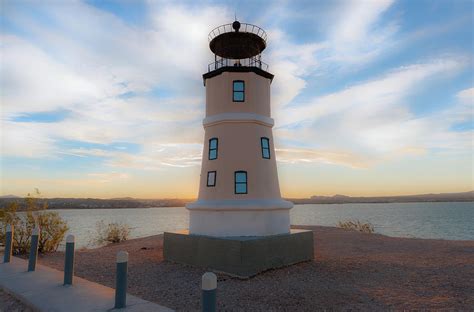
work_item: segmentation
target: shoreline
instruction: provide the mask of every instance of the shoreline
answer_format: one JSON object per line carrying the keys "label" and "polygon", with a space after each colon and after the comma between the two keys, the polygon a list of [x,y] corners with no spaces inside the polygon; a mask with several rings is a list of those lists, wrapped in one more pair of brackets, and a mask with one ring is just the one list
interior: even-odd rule
{"label": "shoreline", "polygon": [[[474,203],[474,199],[472,200],[460,200],[438,201],[416,201],[394,202],[389,201],[371,202],[323,202],[309,203],[292,203],[296,206],[317,205],[359,205],[393,204],[417,204],[424,203],[428,204],[439,203]],[[184,206],[141,206],[139,207],[69,207],[47,208],[48,211],[57,210],[98,210],[102,209],[111,210],[115,209],[119,210],[124,209],[151,209],[174,208],[178,209],[181,208],[187,208]],[[20,212],[26,212],[26,209],[19,208],[17,211]],[[0,207],[0,210],[7,208],[5,207]]]}
{"label": "shoreline", "polygon": [[[218,310],[286,311],[290,310],[309,311],[316,309],[337,309],[376,310],[399,309],[458,309],[465,310],[474,305],[474,241],[467,241],[389,237],[379,234],[367,234],[332,227],[312,226],[294,226],[294,227],[314,230],[315,248],[315,260],[279,269],[267,271],[247,280],[240,280],[218,273]],[[155,235],[97,248],[76,251],[76,275],[110,287],[114,286],[114,258],[119,249],[130,253],[129,274],[129,293],[180,311],[199,310],[200,278],[205,269],[165,262],[162,257],[162,235]],[[63,252],[40,256],[39,263],[61,270],[63,265]]]}
{"label": "shoreline", "polygon": [[[164,208],[185,208],[185,205],[196,200],[176,200],[166,203],[160,200],[130,200],[126,201],[113,199],[109,200],[105,199],[85,199],[75,198],[71,199],[41,198],[37,199],[48,204],[48,210],[83,210],[106,209],[131,209]],[[474,197],[462,198],[418,199],[420,198],[401,198],[397,199],[391,198],[352,198],[340,199],[334,198],[317,200],[305,198],[301,199],[289,198],[282,198],[291,202],[295,205],[334,205],[357,204],[401,204],[440,203],[474,203]],[[24,198],[0,198],[0,210],[5,209],[9,203],[15,203],[19,204],[18,211],[27,211],[23,205]],[[73,204],[78,201],[81,202],[99,202],[102,204],[83,204],[79,203]],[[60,200],[60,205],[56,202]]]}

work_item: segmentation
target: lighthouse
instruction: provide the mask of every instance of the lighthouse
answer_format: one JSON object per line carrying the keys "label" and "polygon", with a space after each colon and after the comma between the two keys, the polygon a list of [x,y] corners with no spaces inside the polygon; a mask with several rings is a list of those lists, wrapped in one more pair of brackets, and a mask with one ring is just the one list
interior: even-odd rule
{"label": "lighthouse", "polygon": [[203,75],[206,92],[206,115],[203,121],[205,134],[198,201],[187,205],[190,215],[189,233],[222,237],[235,236],[263,236],[290,233],[289,209],[293,207],[292,203],[281,199],[277,170],[272,129],[274,122],[271,116],[270,89],[273,75],[267,71],[268,66],[261,60],[261,55],[266,46],[266,33],[259,26],[236,22],[218,27],[209,34],[209,46],[214,55],[214,62],[208,65],[208,72]]}
{"label": "lighthouse", "polygon": [[189,229],[179,232],[167,232],[164,236],[164,258],[171,261],[207,267],[239,276],[247,277],[267,269],[313,259],[313,235],[311,231],[290,229],[290,210],[294,204],[281,198],[272,129],[275,121],[271,118],[271,84],[274,77],[268,70],[268,65],[262,61],[262,53],[267,46],[267,33],[257,25],[235,22],[219,26],[209,33],[209,47],[215,57],[203,75],[206,97],[205,116],[202,123],[205,130],[198,199],[186,206],[189,212]]}

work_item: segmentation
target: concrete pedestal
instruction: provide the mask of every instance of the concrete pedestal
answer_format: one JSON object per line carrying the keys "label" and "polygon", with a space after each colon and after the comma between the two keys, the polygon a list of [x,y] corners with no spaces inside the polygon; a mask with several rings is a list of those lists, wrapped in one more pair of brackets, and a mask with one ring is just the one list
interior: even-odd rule
{"label": "concrete pedestal", "polygon": [[291,233],[268,236],[250,237],[216,237],[197,235],[191,235],[188,231],[170,232],[165,232],[163,254],[165,260],[185,264],[207,268],[243,278],[248,278],[268,269],[272,269],[314,259],[313,242],[313,232],[308,230],[300,230],[294,229]]}

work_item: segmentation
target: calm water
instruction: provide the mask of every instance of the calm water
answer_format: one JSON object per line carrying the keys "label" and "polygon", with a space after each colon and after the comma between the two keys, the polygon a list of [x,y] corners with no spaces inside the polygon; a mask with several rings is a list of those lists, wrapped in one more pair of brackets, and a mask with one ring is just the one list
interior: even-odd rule
{"label": "calm water", "polygon": [[[300,225],[313,225],[334,226],[341,220],[357,219],[370,222],[375,226],[376,232],[390,236],[401,237],[434,238],[457,240],[474,240],[474,203],[398,203],[396,204],[326,204],[296,205],[291,211],[291,224]],[[92,248],[91,238],[95,235],[97,221],[103,220],[106,224],[110,222],[121,222],[126,223],[132,228],[131,237],[135,238],[158,234],[167,231],[187,228],[188,220],[187,210],[181,207],[176,208],[151,208],[129,209],[82,209],[56,210],[69,223],[70,233],[75,234],[78,247],[88,246]]]}

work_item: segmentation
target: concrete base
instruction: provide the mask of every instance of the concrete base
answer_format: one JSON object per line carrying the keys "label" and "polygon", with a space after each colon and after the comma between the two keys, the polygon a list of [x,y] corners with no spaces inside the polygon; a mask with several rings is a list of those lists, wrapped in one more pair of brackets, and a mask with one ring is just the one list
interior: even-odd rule
{"label": "concrete base", "polygon": [[277,235],[290,232],[290,222],[289,209],[281,209],[277,210],[271,210],[249,211],[244,210],[238,211],[212,211],[190,210],[189,234],[193,235],[199,235],[217,237],[229,237],[252,236],[259,237],[273,235]]}
{"label": "concrete base", "polygon": [[294,204],[277,197],[276,199],[243,199],[205,200],[200,199],[195,202],[187,204],[186,207],[190,212],[189,225],[189,233],[195,235],[200,235],[217,237],[254,236],[260,236],[277,235],[290,232],[290,217],[289,212]]}
{"label": "concrete base", "polygon": [[223,238],[198,235],[191,235],[188,231],[170,232],[164,232],[164,244],[163,251],[164,259],[169,261],[207,268],[242,278],[248,278],[266,270],[282,267],[301,262],[314,259],[313,240],[313,232],[308,230],[291,230],[291,234],[283,234],[270,236],[252,237],[227,237]]}

